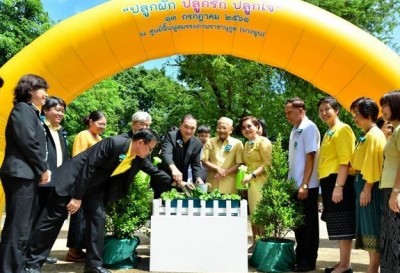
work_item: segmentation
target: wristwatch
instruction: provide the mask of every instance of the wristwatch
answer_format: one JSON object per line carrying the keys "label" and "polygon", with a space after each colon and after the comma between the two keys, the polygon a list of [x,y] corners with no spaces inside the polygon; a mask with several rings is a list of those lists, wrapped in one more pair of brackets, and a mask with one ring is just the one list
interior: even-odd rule
{"label": "wristwatch", "polygon": [[300,186],[304,189],[308,189],[308,184],[305,184],[305,183]]}
{"label": "wristwatch", "polygon": [[335,183],[335,187],[343,187],[343,185],[338,184],[340,183]]}

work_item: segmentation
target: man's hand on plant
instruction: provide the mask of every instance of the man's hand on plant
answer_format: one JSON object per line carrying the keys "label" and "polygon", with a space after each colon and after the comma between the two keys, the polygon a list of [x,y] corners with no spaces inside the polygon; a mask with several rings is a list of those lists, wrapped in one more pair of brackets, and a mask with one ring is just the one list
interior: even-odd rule
{"label": "man's hand on plant", "polygon": [[182,182],[182,177],[183,177],[181,172],[179,170],[175,165],[170,165],[170,168],[173,180],[174,180],[178,182]]}
{"label": "man's hand on plant", "polygon": [[81,205],[81,200],[79,200],[72,198],[69,203],[68,203],[66,207],[68,212],[71,214],[75,214],[79,209]]}

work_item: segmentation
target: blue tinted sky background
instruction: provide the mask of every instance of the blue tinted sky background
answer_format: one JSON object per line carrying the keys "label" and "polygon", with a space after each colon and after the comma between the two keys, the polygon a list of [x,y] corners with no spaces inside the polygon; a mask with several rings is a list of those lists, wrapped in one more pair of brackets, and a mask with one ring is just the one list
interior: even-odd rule
{"label": "blue tinted sky background", "polygon": [[[109,0],[41,0],[45,11],[47,11],[50,17],[53,21],[58,22],[72,16],[85,10],[94,7],[103,3],[107,2]],[[159,68],[159,69],[167,62],[168,58],[158,59],[149,61],[141,64],[140,65],[145,67],[146,69]],[[175,78],[177,77],[177,69],[166,67],[166,75]]]}
{"label": "blue tinted sky background", "polygon": [[[57,22],[67,18],[85,10],[101,4],[110,0],[42,0],[44,10],[48,12],[51,19]],[[141,64],[148,69],[155,68],[161,68],[168,58],[164,58],[160,59],[154,60]],[[168,76],[176,77],[177,70],[170,67],[166,67],[167,71],[166,72]],[[400,46],[400,24],[395,31],[394,36],[396,41]]]}

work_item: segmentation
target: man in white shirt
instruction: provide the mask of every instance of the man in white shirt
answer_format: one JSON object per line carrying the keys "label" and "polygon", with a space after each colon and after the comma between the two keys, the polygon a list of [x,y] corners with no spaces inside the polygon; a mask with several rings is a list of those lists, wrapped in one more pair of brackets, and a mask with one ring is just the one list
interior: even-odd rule
{"label": "man in white shirt", "polygon": [[296,263],[293,269],[294,272],[305,272],[315,270],[319,241],[318,197],[319,191],[319,182],[317,176],[317,158],[320,146],[320,133],[315,123],[308,119],[306,115],[306,109],[304,101],[297,97],[287,100],[285,107],[285,115],[289,123],[294,126],[290,134],[289,149],[289,173],[288,177],[295,180],[298,190],[297,197],[303,208],[304,218],[304,224],[294,230],[297,244],[296,249]]}

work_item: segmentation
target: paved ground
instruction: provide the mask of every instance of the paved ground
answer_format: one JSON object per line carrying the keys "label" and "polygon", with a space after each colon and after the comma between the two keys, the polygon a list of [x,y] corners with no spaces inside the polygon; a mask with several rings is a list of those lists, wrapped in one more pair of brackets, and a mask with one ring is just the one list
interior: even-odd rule
{"label": "paved ground", "polygon": [[[54,265],[45,265],[42,269],[43,273],[77,273],[83,272],[83,264],[76,264],[63,261],[66,254],[66,242],[68,222],[67,220],[50,255],[57,257],[60,261]],[[333,265],[338,261],[339,253],[336,242],[328,240],[324,221],[321,222],[320,239],[321,237],[317,268],[318,269],[312,272],[323,272],[324,267],[329,267]],[[137,269],[127,270],[116,270],[112,272],[124,273],[149,272],[149,252],[150,254],[149,238],[142,234],[138,234],[141,240],[141,244],[137,250],[138,254],[141,258]],[[359,250],[353,250],[352,255],[352,265],[354,272],[366,272],[368,260],[368,256],[367,252]],[[257,270],[249,266],[248,272],[257,272]],[[249,246],[251,243],[251,233],[249,229]],[[293,234],[289,234],[288,238],[293,240]]]}

